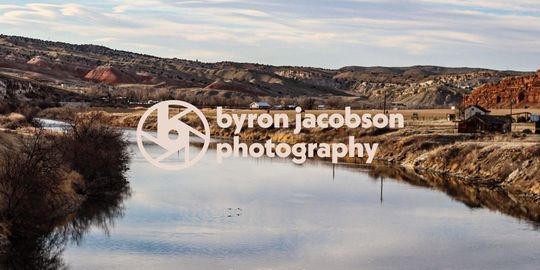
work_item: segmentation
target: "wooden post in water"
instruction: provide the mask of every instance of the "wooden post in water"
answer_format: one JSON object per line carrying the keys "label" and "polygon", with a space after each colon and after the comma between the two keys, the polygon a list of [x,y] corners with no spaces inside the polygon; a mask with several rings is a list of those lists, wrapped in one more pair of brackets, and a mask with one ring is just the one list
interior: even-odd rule
{"label": "wooden post in water", "polygon": [[380,190],[380,202],[382,205],[383,201],[383,183],[384,179],[381,175],[380,180],[380,185],[381,183]]}

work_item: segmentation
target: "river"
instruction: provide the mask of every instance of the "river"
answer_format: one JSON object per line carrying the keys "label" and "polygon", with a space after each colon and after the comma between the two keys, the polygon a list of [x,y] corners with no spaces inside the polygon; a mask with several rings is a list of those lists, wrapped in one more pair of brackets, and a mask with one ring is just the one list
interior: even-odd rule
{"label": "river", "polygon": [[[536,223],[526,219],[513,217],[483,206],[480,197],[478,204],[464,203],[456,198],[467,195],[453,189],[450,196],[440,190],[380,176],[366,169],[352,166],[333,166],[321,161],[309,161],[302,165],[295,165],[289,160],[276,159],[228,158],[218,165],[213,148],[209,149],[204,158],[193,167],[180,171],[166,171],[154,167],[143,158],[134,142],[130,147],[133,154],[129,174],[131,192],[102,211],[90,210],[92,214],[76,223],[85,225],[74,238],[72,231],[58,254],[61,265],[74,269],[395,269],[537,269],[540,265],[540,234]],[[159,151],[158,146],[148,146],[148,151]],[[126,131],[127,135],[133,140],[133,131]],[[191,151],[199,151],[192,146]]]}

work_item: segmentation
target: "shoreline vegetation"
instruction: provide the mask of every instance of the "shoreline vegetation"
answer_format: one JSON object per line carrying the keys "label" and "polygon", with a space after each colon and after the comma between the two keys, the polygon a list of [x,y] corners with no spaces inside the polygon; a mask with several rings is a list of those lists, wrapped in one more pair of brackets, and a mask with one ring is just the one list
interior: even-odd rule
{"label": "shoreline vegetation", "polygon": [[10,252],[14,252],[18,243],[26,243],[32,239],[39,240],[42,236],[49,235],[56,229],[58,220],[63,220],[71,215],[77,215],[80,209],[90,201],[99,201],[122,194],[129,193],[129,184],[125,176],[130,158],[127,147],[128,143],[118,129],[106,125],[97,117],[72,119],[69,126],[63,130],[48,130],[41,128],[39,122],[22,115],[11,115],[12,120],[9,125],[17,129],[0,131],[0,194],[2,194],[0,204],[0,259],[0,264],[9,267]]}
{"label": "shoreline vegetation", "polygon": [[[241,140],[262,142],[269,140],[291,144],[305,142],[346,143],[350,136],[355,136],[356,140],[367,143],[380,143],[375,163],[402,167],[422,175],[429,174],[438,174],[459,179],[464,183],[480,187],[499,188],[516,195],[530,198],[540,203],[540,140],[540,136],[515,132],[511,135],[495,134],[457,134],[454,123],[442,120],[443,114],[425,121],[412,121],[408,118],[404,129],[366,129],[326,128],[302,129],[301,134],[293,134],[294,122],[289,123],[292,128],[284,129],[268,129],[243,127],[241,134],[235,134],[234,128],[222,129],[216,124],[216,110],[203,110],[210,125],[211,137],[229,139],[239,135]],[[144,108],[133,109],[124,111],[109,111],[97,108],[84,111],[77,111],[56,108],[43,111],[42,116],[64,120],[75,116],[88,118],[97,115],[113,126],[125,128],[136,128]],[[151,115],[145,124],[145,130],[156,130],[155,117]],[[350,163],[365,163],[365,159],[347,157],[339,160]],[[202,124],[195,118],[188,117],[185,121],[192,126],[202,128]]]}
{"label": "shoreline vegetation", "polygon": [[[119,111],[112,108],[91,108],[74,110],[66,108],[50,108],[38,112],[32,111],[10,114],[0,119],[3,130],[0,134],[0,162],[12,165],[4,166],[0,174],[3,183],[0,188],[6,199],[2,203],[0,227],[0,265],[25,265],[18,262],[4,262],[5,258],[16,258],[21,256],[9,256],[10,252],[15,252],[29,241],[43,241],[42,237],[59,236],[64,244],[68,238],[66,234],[81,235],[88,229],[89,224],[76,224],[75,217],[81,214],[81,209],[110,200],[117,202],[109,207],[115,216],[122,212],[118,202],[129,193],[129,184],[124,177],[129,159],[127,144],[118,128],[135,128],[145,108],[128,109]],[[262,142],[269,140],[291,144],[302,142],[317,142],[336,143],[345,142],[352,135],[359,141],[367,143],[379,143],[377,157],[367,173],[377,177],[391,177],[397,180],[442,191],[471,207],[483,207],[534,222],[540,222],[540,136],[517,133],[511,135],[457,134],[451,122],[440,120],[444,114],[422,121],[411,121],[407,115],[405,127],[401,129],[377,128],[362,129],[332,128],[302,129],[299,134],[294,134],[294,122],[286,129],[270,129],[242,127],[240,134],[235,134],[234,127],[223,129],[218,126],[216,120],[216,111],[205,109],[204,113],[209,122],[211,137],[229,140],[238,135],[245,142]],[[43,130],[35,127],[34,117],[54,119],[71,123],[70,127],[62,131]],[[188,114],[182,121],[202,130],[200,120]],[[349,164],[365,164],[364,158],[340,158],[343,166]],[[156,115],[150,115],[144,126],[147,130],[156,130]],[[58,228],[65,228],[68,232],[57,233]],[[61,264],[52,256],[50,261]],[[84,218],[91,224],[92,217]]]}

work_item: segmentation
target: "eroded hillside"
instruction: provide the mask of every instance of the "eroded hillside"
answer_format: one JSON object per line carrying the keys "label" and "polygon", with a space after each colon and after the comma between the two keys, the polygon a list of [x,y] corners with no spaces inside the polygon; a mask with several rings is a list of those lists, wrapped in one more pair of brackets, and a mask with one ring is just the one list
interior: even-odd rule
{"label": "eroded hillside", "polygon": [[0,35],[0,73],[38,81],[70,91],[95,96],[125,96],[135,100],[168,98],[180,96],[185,97],[196,93],[206,100],[214,96],[224,100],[233,95],[239,99],[263,97],[317,97],[323,100],[329,97],[339,96],[350,102],[357,102],[365,107],[379,106],[386,95],[390,102],[401,103],[411,108],[426,107],[446,107],[450,105],[459,105],[465,95],[469,94],[473,89],[485,83],[497,83],[507,76],[523,75],[523,73],[470,68],[449,68],[433,66],[394,67],[345,67],[337,70],[307,67],[291,67],[229,62],[205,63],[174,58],[170,59],[111,49],[102,46],[90,45],[76,45],[21,37]]}

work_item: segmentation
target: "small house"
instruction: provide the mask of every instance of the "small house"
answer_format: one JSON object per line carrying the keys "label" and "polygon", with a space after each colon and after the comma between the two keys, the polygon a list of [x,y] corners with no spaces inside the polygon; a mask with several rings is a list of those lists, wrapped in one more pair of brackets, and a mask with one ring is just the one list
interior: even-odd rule
{"label": "small house", "polygon": [[462,119],[465,120],[466,120],[475,115],[485,115],[490,113],[490,111],[478,105],[473,105],[468,107],[462,111]]}
{"label": "small house", "polygon": [[476,114],[458,123],[458,132],[461,133],[506,133],[510,132],[511,124],[511,117],[507,116],[495,116],[484,114]]}
{"label": "small house", "polygon": [[250,105],[250,109],[270,109],[272,107],[269,103],[263,102],[252,102]]}

